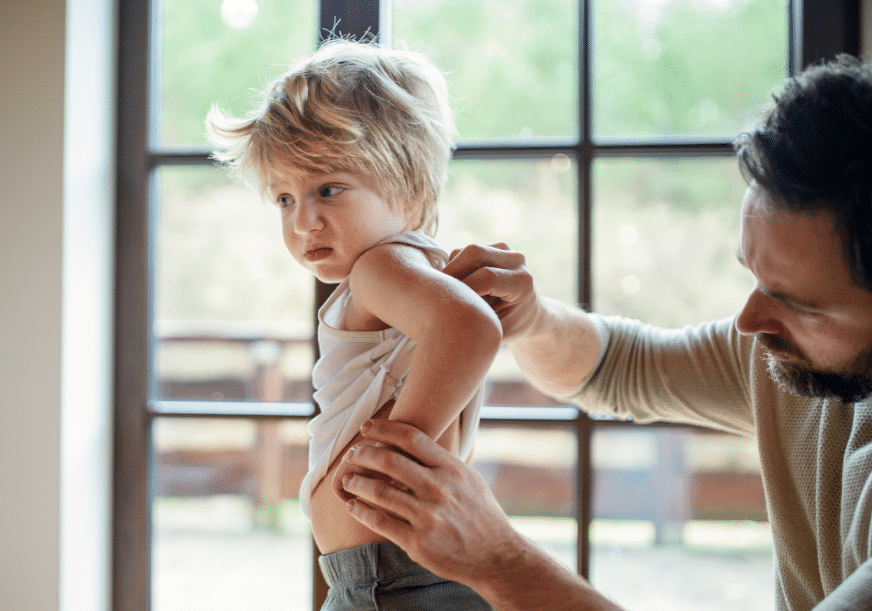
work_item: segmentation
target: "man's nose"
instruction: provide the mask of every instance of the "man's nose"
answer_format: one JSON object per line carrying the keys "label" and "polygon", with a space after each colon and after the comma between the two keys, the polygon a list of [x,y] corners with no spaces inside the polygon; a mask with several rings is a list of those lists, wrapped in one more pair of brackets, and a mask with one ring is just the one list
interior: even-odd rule
{"label": "man's nose", "polygon": [[736,330],[745,335],[751,335],[765,333],[776,335],[780,334],[782,327],[776,316],[777,302],[771,297],[763,293],[759,288],[755,288],[748,297],[735,322]]}

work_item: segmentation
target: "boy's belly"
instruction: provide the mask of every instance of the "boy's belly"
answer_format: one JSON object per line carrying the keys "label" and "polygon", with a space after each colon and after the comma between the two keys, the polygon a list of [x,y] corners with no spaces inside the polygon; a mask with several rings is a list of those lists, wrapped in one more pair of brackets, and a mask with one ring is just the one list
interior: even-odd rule
{"label": "boy's belly", "polygon": [[[336,495],[332,488],[332,479],[345,453],[350,448],[364,439],[359,433],[343,450],[330,467],[326,475],[318,484],[312,494],[310,504],[313,535],[317,546],[321,554],[327,554],[336,551],[361,546],[369,543],[386,541],[387,539],[370,530],[349,516],[345,506],[345,502]],[[457,454],[459,447],[459,417],[438,440],[439,444]],[[375,418],[387,418],[393,406],[393,400],[376,413]]]}

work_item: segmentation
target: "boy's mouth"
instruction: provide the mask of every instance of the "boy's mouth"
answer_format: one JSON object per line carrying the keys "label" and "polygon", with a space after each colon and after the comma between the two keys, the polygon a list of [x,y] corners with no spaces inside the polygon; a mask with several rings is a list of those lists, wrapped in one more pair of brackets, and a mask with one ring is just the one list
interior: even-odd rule
{"label": "boy's mouth", "polygon": [[308,250],[304,253],[304,257],[307,262],[314,262],[322,260],[326,258],[331,255],[334,249],[327,247],[321,247]]}

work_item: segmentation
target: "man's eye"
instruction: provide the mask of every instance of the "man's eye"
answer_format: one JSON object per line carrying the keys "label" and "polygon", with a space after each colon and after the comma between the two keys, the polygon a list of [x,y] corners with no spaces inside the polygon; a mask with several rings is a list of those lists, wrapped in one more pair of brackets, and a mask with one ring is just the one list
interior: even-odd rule
{"label": "man's eye", "polygon": [[323,197],[329,197],[337,195],[343,191],[344,189],[341,187],[333,185],[326,185],[321,188],[320,195]]}

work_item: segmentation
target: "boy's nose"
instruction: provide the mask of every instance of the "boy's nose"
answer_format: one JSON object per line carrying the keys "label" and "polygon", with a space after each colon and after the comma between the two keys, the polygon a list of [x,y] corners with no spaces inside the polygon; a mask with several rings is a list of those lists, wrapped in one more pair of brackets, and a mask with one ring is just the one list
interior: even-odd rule
{"label": "boy's nose", "polygon": [[301,201],[297,208],[294,220],[294,228],[297,233],[301,234],[305,234],[318,229],[324,225],[321,220],[316,206]]}

